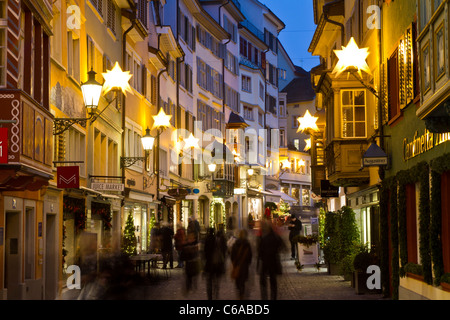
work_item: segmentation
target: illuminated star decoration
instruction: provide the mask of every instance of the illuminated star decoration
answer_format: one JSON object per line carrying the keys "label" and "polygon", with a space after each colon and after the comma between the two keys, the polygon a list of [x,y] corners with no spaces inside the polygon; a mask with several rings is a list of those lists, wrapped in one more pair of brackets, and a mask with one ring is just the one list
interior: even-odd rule
{"label": "illuminated star decoration", "polygon": [[188,138],[183,141],[185,141],[184,148],[184,149],[193,148],[199,148],[199,139],[195,138],[192,133],[191,133],[189,137]]}
{"label": "illuminated star decoration", "polygon": [[304,167],[306,164],[304,160],[302,159],[300,159],[298,164],[299,164],[300,167]]}
{"label": "illuminated star decoration", "polygon": [[153,126],[152,129],[156,128],[160,128],[162,127],[164,128],[169,127],[172,125],[170,123],[171,115],[166,115],[163,109],[161,108],[159,112],[156,116],[152,116],[154,120]]}
{"label": "illuminated star decoration", "polygon": [[281,162],[282,166],[282,169],[287,169],[291,167],[291,164],[289,160],[287,159],[286,159]]}
{"label": "illuminated star decoration", "polygon": [[337,77],[347,69],[349,68],[356,69],[361,78],[362,76],[361,71],[365,71],[367,73],[371,73],[368,65],[366,61],[369,54],[368,48],[359,48],[355,41],[353,36],[348,43],[347,47],[342,46],[342,50],[334,50],[335,53],[339,60],[335,68],[332,73]]}
{"label": "illuminated star decoration", "polygon": [[132,92],[129,83],[129,81],[132,76],[129,71],[123,71],[120,67],[118,62],[116,62],[113,69],[109,70],[108,69],[106,73],[102,73],[103,77],[105,80],[103,87],[104,94],[105,94],[112,90],[121,90],[125,96],[127,91]]}
{"label": "illuminated star decoration", "polygon": [[305,145],[304,151],[307,151],[311,149],[311,139],[305,139],[306,147]]}
{"label": "illuminated star decoration", "polygon": [[308,130],[309,129],[313,130],[314,131],[318,131],[319,129],[316,123],[318,119],[318,117],[313,117],[310,113],[308,109],[303,117],[298,117],[299,125],[297,132],[303,132]]}

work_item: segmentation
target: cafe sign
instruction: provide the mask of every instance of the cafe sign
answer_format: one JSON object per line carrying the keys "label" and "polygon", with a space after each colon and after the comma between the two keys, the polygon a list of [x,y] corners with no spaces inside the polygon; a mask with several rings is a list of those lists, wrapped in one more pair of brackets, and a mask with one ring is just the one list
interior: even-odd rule
{"label": "cafe sign", "polygon": [[425,129],[425,133],[421,135],[416,131],[411,142],[406,137],[403,142],[403,158],[405,162],[424,153],[443,143],[450,141],[450,132],[446,133],[432,133]]}

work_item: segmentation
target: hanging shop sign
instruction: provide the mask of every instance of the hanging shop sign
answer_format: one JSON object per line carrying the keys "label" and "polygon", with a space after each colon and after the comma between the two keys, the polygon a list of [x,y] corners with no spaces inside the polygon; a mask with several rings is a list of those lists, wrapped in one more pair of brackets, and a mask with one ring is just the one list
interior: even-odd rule
{"label": "hanging shop sign", "polygon": [[388,164],[388,156],[377,144],[373,143],[371,145],[362,157],[363,167],[382,166],[384,166]]}
{"label": "hanging shop sign", "polygon": [[74,188],[78,189],[79,187],[79,166],[60,166],[58,167],[57,168],[57,187],[63,189],[70,188]]}
{"label": "hanging shop sign", "polygon": [[175,198],[182,198],[187,197],[185,196],[189,194],[188,193],[187,189],[181,188],[175,188],[173,189],[169,189],[168,191],[168,195],[171,196]]}
{"label": "hanging shop sign", "polygon": [[124,191],[124,184],[122,183],[113,183],[97,182],[93,182],[91,183],[91,187],[93,190],[100,191],[120,191],[120,192]]}
{"label": "hanging shop sign", "polygon": [[418,131],[416,131],[412,140],[405,138],[403,142],[403,160],[407,161],[426,152],[443,143],[450,141],[450,132],[446,133],[432,133],[426,129],[423,135],[419,135]]}
{"label": "hanging shop sign", "polygon": [[321,197],[324,198],[335,198],[339,196],[339,187],[334,187],[336,186],[331,185],[329,180],[321,180]]}

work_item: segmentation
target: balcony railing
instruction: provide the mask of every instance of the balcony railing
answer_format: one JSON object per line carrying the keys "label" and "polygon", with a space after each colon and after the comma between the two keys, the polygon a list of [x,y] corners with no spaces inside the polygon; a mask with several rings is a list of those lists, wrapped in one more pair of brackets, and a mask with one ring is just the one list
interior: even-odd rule
{"label": "balcony railing", "polygon": [[247,29],[263,42],[264,42],[265,39],[264,32],[261,31],[255,26],[250,22],[247,20],[240,22],[240,26],[243,27],[245,27]]}

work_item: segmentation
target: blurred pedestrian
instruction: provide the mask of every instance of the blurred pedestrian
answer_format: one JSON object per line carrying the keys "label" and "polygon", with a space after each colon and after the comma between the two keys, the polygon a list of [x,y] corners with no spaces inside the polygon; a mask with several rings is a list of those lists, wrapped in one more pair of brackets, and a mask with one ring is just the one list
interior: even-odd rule
{"label": "blurred pedestrian", "polygon": [[247,232],[244,228],[239,232],[239,236],[232,247],[231,256],[232,265],[233,265],[231,276],[235,281],[239,299],[243,300],[245,296],[245,284],[248,278],[249,272],[249,266],[252,260],[252,251],[250,243],[247,238]]}
{"label": "blurred pedestrian", "polygon": [[185,230],[182,226],[178,226],[177,231],[174,237],[175,247],[175,248],[177,252],[178,264],[175,268],[183,268],[184,266],[183,261],[181,258],[181,253],[184,245],[186,241],[186,235]]}
{"label": "blurred pedestrian", "polygon": [[150,253],[160,253],[161,248],[160,241],[160,225],[157,221],[153,227],[150,232],[150,249],[149,247]]}
{"label": "blurred pedestrian", "polygon": [[198,242],[196,239],[195,233],[188,231],[185,245],[184,245],[181,253],[181,257],[184,262],[186,283],[185,292],[188,293],[195,287],[196,283],[196,277],[200,271],[200,262],[199,258]]}
{"label": "blurred pedestrian", "polygon": [[208,300],[212,300],[213,298],[218,299],[220,286],[220,282],[221,278],[225,272],[225,262],[227,247],[226,240],[224,234],[222,230],[219,230],[216,234],[214,228],[209,228],[207,234],[204,245],[204,250],[205,262],[204,271],[206,276],[207,288],[207,292]]}
{"label": "blurred pedestrian", "polygon": [[289,236],[289,240],[291,244],[291,260],[295,260],[297,256],[297,243],[294,238],[299,235],[302,229],[302,224],[300,220],[296,218],[297,217],[293,214],[292,213],[290,220],[290,225],[289,223],[288,228],[290,231]]}
{"label": "blurred pedestrian", "polygon": [[167,263],[169,263],[172,270],[173,266],[173,237],[174,235],[173,228],[167,223],[166,222],[161,230],[161,250],[163,258],[163,269],[167,269]]}
{"label": "blurred pedestrian", "polygon": [[281,263],[279,253],[284,248],[284,244],[280,236],[275,231],[273,227],[269,222],[262,223],[262,235],[258,242],[258,261],[257,265],[260,273],[260,278],[261,300],[267,300],[267,278],[270,277],[270,296],[271,300],[277,300],[277,275],[282,273]]}
{"label": "blurred pedestrian", "polygon": [[199,241],[200,226],[198,221],[192,216],[191,215],[188,219],[188,223],[187,232],[190,233],[194,233],[195,237],[196,237],[196,241]]}

